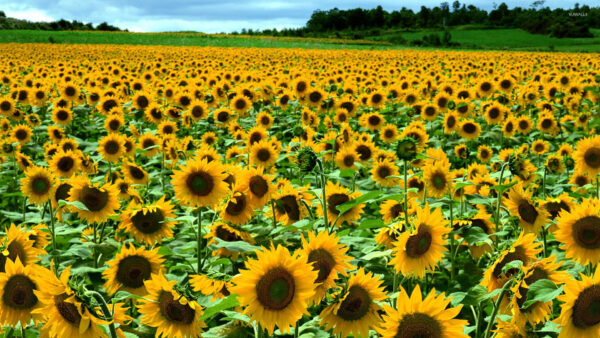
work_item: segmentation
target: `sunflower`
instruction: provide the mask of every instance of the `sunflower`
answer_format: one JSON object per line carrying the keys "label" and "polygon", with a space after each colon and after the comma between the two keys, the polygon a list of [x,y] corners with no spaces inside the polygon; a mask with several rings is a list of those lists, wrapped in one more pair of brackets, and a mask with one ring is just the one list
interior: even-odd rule
{"label": "sunflower", "polygon": [[503,270],[508,263],[515,261],[521,261],[524,267],[529,266],[532,261],[536,260],[536,255],[542,251],[540,247],[541,243],[535,243],[536,235],[532,233],[526,234],[522,231],[517,240],[513,244],[510,249],[503,251],[493,264],[485,271],[481,285],[487,287],[488,291],[491,292],[496,289],[503,287],[506,281],[508,281],[514,274],[518,272],[518,269],[510,269],[504,273]]}
{"label": "sunflower", "polygon": [[239,114],[243,114],[249,110],[252,106],[252,102],[246,97],[243,95],[236,95],[231,101],[231,109],[235,111],[235,112]]}
{"label": "sunflower", "polygon": [[364,128],[372,131],[379,130],[383,125],[386,122],[384,118],[381,114],[374,112],[370,112],[372,113],[367,113],[360,116],[359,121],[360,125]]}
{"label": "sunflower", "polygon": [[600,136],[596,136],[592,137],[586,138],[577,143],[575,152],[573,154],[573,158],[575,161],[575,169],[579,172],[587,174],[591,177],[595,177],[600,171]]}
{"label": "sunflower", "polygon": [[489,146],[485,145],[481,145],[478,147],[477,156],[478,160],[483,163],[488,163],[491,159],[493,155],[493,151]]}
{"label": "sunflower", "polygon": [[199,304],[194,300],[189,299],[174,289],[178,281],[168,281],[163,274],[153,274],[151,278],[143,282],[149,294],[140,300],[139,312],[141,315],[141,323],[157,329],[156,334],[159,337],[172,337],[176,338],[193,337],[200,337],[202,332],[206,325],[200,318],[203,314],[203,310]]}
{"label": "sunflower", "polygon": [[104,222],[111,216],[115,215],[117,210],[121,207],[118,198],[118,191],[114,185],[107,183],[103,185],[99,183],[92,183],[87,176],[78,176],[72,178],[69,182],[70,186],[68,202],[79,202],[83,204],[87,210],[76,208],[74,207],[80,219],[84,219],[89,223],[95,222],[100,223]]}
{"label": "sunflower", "polygon": [[[360,218],[365,205],[361,203],[353,207],[342,214],[336,207],[359,197],[362,193],[357,191],[352,193],[345,187],[344,187],[339,183],[334,183],[330,181],[327,181],[326,188],[327,211],[329,224],[334,224],[334,222],[339,221],[337,224],[342,225],[343,223],[352,224]],[[322,208],[317,208],[317,214],[322,217],[323,216],[323,212]]]}
{"label": "sunflower", "polygon": [[268,140],[261,140],[250,147],[250,164],[256,165],[257,167],[264,168],[268,168],[272,166],[277,160],[279,153]]}
{"label": "sunflower", "polygon": [[207,296],[212,296],[212,301],[216,301],[224,298],[230,295],[230,288],[233,286],[230,282],[222,280],[211,278],[205,275],[190,275],[190,284],[192,288],[195,292],[199,292]]}
{"label": "sunflower", "polygon": [[125,121],[122,115],[118,114],[114,114],[109,116],[105,119],[104,126],[105,128],[108,133],[118,133],[120,128],[124,126],[125,125]]}
{"label": "sunflower", "polygon": [[150,178],[148,173],[144,169],[132,162],[126,161],[123,165],[121,169],[123,176],[133,184],[138,184],[143,185],[149,182]]}
{"label": "sunflower", "polygon": [[105,160],[110,162],[115,163],[119,162],[125,151],[125,142],[124,137],[118,134],[112,133],[98,141],[99,144],[98,151],[102,156]]}
{"label": "sunflower", "polygon": [[563,210],[568,213],[575,207],[575,203],[571,197],[566,192],[554,198],[548,196],[545,201],[541,202],[540,206],[546,210],[549,214],[549,219],[555,220],[558,216]]}
{"label": "sunflower", "polygon": [[415,228],[411,231],[402,233],[395,244],[394,255],[389,264],[395,266],[396,271],[400,272],[405,275],[413,275],[417,277],[423,277],[427,270],[433,270],[447,250],[444,246],[445,242],[444,236],[451,231],[446,220],[444,220],[440,209],[431,210],[428,204],[423,208],[416,207],[416,219],[414,220]]}
{"label": "sunflower", "polygon": [[244,190],[247,189],[248,191],[247,197],[249,198],[251,204],[260,209],[267,203],[275,189],[274,185],[272,184],[273,176],[266,174],[262,168],[255,168],[251,167],[244,171],[239,180],[240,189]]}
{"label": "sunflower", "polygon": [[335,281],[339,274],[347,277],[347,270],[350,270],[354,267],[349,263],[353,258],[344,254],[348,251],[349,248],[339,243],[339,237],[336,237],[335,233],[319,232],[316,236],[311,232],[308,233],[308,241],[302,235],[302,247],[298,253],[302,256],[308,257],[308,263],[312,265],[314,270],[319,273],[315,281],[317,285],[315,295],[307,302],[310,304],[317,304],[325,297],[327,290],[336,287]]}
{"label": "sunflower", "polygon": [[220,210],[220,217],[226,221],[236,225],[241,225],[245,224],[251,220],[254,214],[254,206],[249,196],[249,190],[245,187],[240,185],[236,186],[234,185],[231,190],[231,195],[221,207]]}
{"label": "sunflower", "polygon": [[103,337],[104,333],[99,326],[108,323],[97,318],[81,301],[69,287],[69,283],[70,267],[67,267],[61,274],[59,279],[49,270],[44,269],[38,280],[38,289],[34,291],[35,295],[42,304],[40,308],[32,311],[32,313],[42,315],[45,319],[45,323],[41,330],[41,335],[48,337],[83,337],[88,338]]}
{"label": "sunflower", "polygon": [[229,194],[227,183],[225,182],[226,176],[223,171],[223,165],[218,161],[213,161],[209,162],[205,159],[189,160],[182,169],[175,170],[172,176],[172,182],[177,200],[184,205],[192,207],[200,207],[204,206],[213,207]]}
{"label": "sunflower", "polygon": [[336,153],[335,158],[336,163],[340,169],[344,170],[345,169],[356,169],[356,164],[358,161],[358,156],[349,145],[345,147],[343,147]]}
{"label": "sunflower", "polygon": [[63,126],[65,126],[72,122],[73,118],[73,114],[71,110],[66,108],[55,107],[52,111],[52,121],[56,124]]}
{"label": "sunflower", "polygon": [[533,123],[530,117],[526,115],[523,115],[516,119],[515,123],[518,131],[522,134],[526,135],[530,133],[533,128]]}
{"label": "sunflower", "polygon": [[549,143],[544,140],[535,140],[532,144],[531,148],[533,153],[537,155],[542,155],[549,151]]}
{"label": "sunflower", "polygon": [[382,186],[386,187],[390,187],[397,186],[400,180],[396,177],[399,175],[399,170],[397,166],[390,160],[385,159],[375,162],[371,171],[371,176],[372,180]]}
{"label": "sunflower", "polygon": [[173,211],[173,206],[169,201],[165,201],[164,195],[161,199],[149,205],[144,205],[133,203],[120,215],[121,221],[120,227],[130,234],[139,242],[143,242],[149,245],[162,242],[163,239],[173,237],[173,228],[177,222],[172,220],[176,217]]}
{"label": "sunflower", "polygon": [[563,302],[560,317],[556,319],[556,323],[561,327],[560,338],[575,337],[591,338],[600,336],[600,313],[596,310],[600,303],[600,272],[597,268],[592,276],[586,276],[581,273],[581,281],[571,278],[566,279],[564,287],[565,294],[558,297],[559,301]]}
{"label": "sunflower", "polygon": [[523,306],[527,299],[527,294],[530,286],[538,280],[547,279],[558,285],[562,284],[566,281],[572,278],[567,272],[557,270],[561,267],[561,263],[556,263],[556,257],[552,256],[531,264],[523,269],[523,278],[515,283],[511,289],[513,295],[510,305],[513,316],[513,322],[522,327],[529,322],[533,327],[538,323],[547,321],[552,312],[552,302],[536,302],[526,307]]}
{"label": "sunflower", "polygon": [[[237,227],[232,226],[220,221],[218,221],[209,226],[210,232],[203,237],[208,239],[207,245],[218,244],[216,238],[225,242],[230,242],[243,241],[253,245],[255,242],[251,235],[247,232]],[[236,260],[240,253],[236,251],[231,251],[223,247],[221,247],[216,250],[211,251],[213,256],[224,257],[232,257],[233,260]]]}
{"label": "sunflower", "polygon": [[99,104],[96,107],[100,112],[106,115],[110,114],[109,113],[112,109],[120,106],[120,103],[116,97],[112,96],[105,96],[104,98],[100,100]]}
{"label": "sunflower", "polygon": [[510,189],[508,193],[508,199],[504,199],[504,203],[512,216],[518,217],[519,221],[519,225],[523,228],[526,233],[533,232],[537,232],[547,223],[549,215],[545,209],[541,208],[531,200],[531,191],[523,189],[523,184],[517,184]]}
{"label": "sunflower", "polygon": [[575,171],[571,176],[568,183],[572,185],[572,190],[580,193],[584,193],[586,192],[586,188],[585,187],[590,184],[592,184],[592,180],[590,178],[587,174]]}
{"label": "sunflower", "polygon": [[274,194],[272,198],[275,204],[276,219],[286,225],[290,225],[307,217],[308,215],[308,211],[304,204],[305,203],[310,206],[310,202],[314,195],[304,192],[309,189],[308,186],[297,189],[293,187],[288,183],[283,186],[278,193]]}
{"label": "sunflower", "polygon": [[481,131],[481,129],[480,125],[476,122],[472,120],[467,119],[460,122],[458,127],[457,132],[460,136],[468,140],[471,140],[476,138],[480,135]]}
{"label": "sunflower", "polygon": [[[479,208],[477,214],[474,215],[463,220],[456,220],[454,226],[455,230],[457,224],[463,227],[467,226],[469,230],[475,227],[479,228],[486,234],[491,236],[489,237],[493,239],[494,227],[490,220],[492,216],[486,212],[485,208]],[[473,245],[469,245],[469,250],[471,254],[474,259],[478,260],[485,254],[492,251],[491,242],[490,244],[483,242],[485,243],[474,243]],[[462,231],[461,235],[466,235],[466,231]],[[466,245],[468,243],[465,241],[461,242]]]}
{"label": "sunflower", "polygon": [[272,335],[276,325],[282,333],[289,332],[290,326],[295,324],[304,314],[308,315],[307,307],[309,300],[316,294],[314,281],[318,278],[318,274],[308,262],[308,257],[301,255],[292,255],[284,246],[277,246],[270,249],[264,248],[256,251],[257,258],[245,261],[245,268],[231,281],[234,285],[231,289],[232,293],[238,294],[240,304],[245,307],[243,313],[249,316],[251,321],[256,321]]}
{"label": "sunflower", "polygon": [[0,273],[0,290],[2,290],[2,297],[0,303],[0,322],[4,325],[16,326],[19,322],[24,327],[28,325],[32,319],[37,323],[42,319],[42,315],[31,312],[41,306],[41,305],[34,293],[38,288],[38,271],[43,268],[35,264],[23,265],[18,257],[14,262],[10,259],[6,260],[4,273]]}
{"label": "sunflower", "polygon": [[566,252],[566,257],[574,259],[582,264],[586,264],[590,263],[595,264],[600,261],[600,202],[596,199],[584,199],[581,203],[575,206],[569,211],[565,210],[561,212],[556,220],[558,228],[554,234],[556,238],[562,245]]}
{"label": "sunflower", "polygon": [[432,165],[428,165],[425,169],[423,176],[423,180],[425,181],[427,192],[429,196],[441,198],[452,190],[453,183],[452,182],[452,177],[450,174],[450,163],[445,161],[437,161]]}
{"label": "sunflower", "polygon": [[50,244],[49,237],[50,239],[50,234],[46,225],[41,222],[30,229],[28,238],[34,242],[33,247],[38,249],[42,249],[42,250]]}
{"label": "sunflower", "polygon": [[454,319],[460,312],[462,305],[446,309],[452,298],[450,297],[445,299],[445,292],[437,295],[434,288],[424,300],[422,297],[422,292],[418,283],[410,297],[406,291],[401,286],[397,302],[397,310],[387,305],[384,305],[385,312],[381,325],[377,330],[380,335],[385,338],[402,337],[463,337],[465,338],[470,337],[462,332],[468,324],[468,321],[460,319]]}
{"label": "sunflower", "polygon": [[[380,205],[380,209],[379,211],[385,224],[391,224],[397,219],[401,216],[404,217],[404,201],[390,200],[386,200]],[[414,214],[415,210],[415,200],[412,198],[408,198],[408,214],[410,215]]]}
{"label": "sunflower", "polygon": [[361,267],[355,274],[351,275],[343,292],[335,302],[324,309],[319,316],[321,317],[321,324],[328,330],[332,330],[334,335],[341,335],[343,338],[349,335],[367,337],[369,336],[369,330],[377,327],[382,320],[378,313],[382,307],[375,302],[385,301],[386,295],[381,285],[382,281],[370,272],[366,273]]}
{"label": "sunflower", "polygon": [[0,241],[0,247],[2,251],[0,254],[0,273],[6,272],[6,265],[9,260],[15,262],[19,260],[21,264],[26,266],[34,264],[40,260],[39,256],[47,254],[43,249],[34,247],[34,241],[29,238],[29,232],[21,226],[16,226],[13,224],[6,230],[6,234]]}
{"label": "sunflower", "polygon": [[56,179],[55,177],[47,168],[35,166],[30,166],[25,172],[25,177],[21,179],[21,192],[33,203],[37,205],[42,205],[50,199],[51,195],[51,191],[55,183]]}
{"label": "sunflower", "polygon": [[9,116],[13,114],[13,113],[16,109],[16,105],[13,99],[9,97],[1,97],[0,100],[0,114],[5,116]]}
{"label": "sunflower", "polygon": [[366,140],[359,140],[353,143],[352,147],[353,151],[357,154],[358,158],[361,162],[366,162],[370,160],[374,155],[376,149],[376,145],[368,139]]}
{"label": "sunflower", "polygon": [[161,273],[164,260],[158,253],[159,248],[148,250],[143,247],[136,248],[130,243],[124,245],[119,253],[117,253],[114,259],[106,262],[108,267],[102,274],[105,281],[104,287],[110,295],[120,290],[123,290],[136,295],[145,296],[147,291],[144,285],[145,281],[150,279],[151,275]]}
{"label": "sunflower", "polygon": [[57,174],[57,176],[64,178],[68,178],[78,171],[81,165],[81,161],[80,157],[76,155],[73,151],[69,150],[70,151],[58,151],[48,162],[53,173]]}
{"label": "sunflower", "polygon": [[490,81],[486,79],[478,83],[476,89],[479,96],[484,97],[490,95],[494,90],[494,84]]}
{"label": "sunflower", "polygon": [[11,131],[10,134],[14,140],[18,142],[22,145],[24,145],[31,141],[32,131],[30,127],[24,124],[21,124],[14,126]]}

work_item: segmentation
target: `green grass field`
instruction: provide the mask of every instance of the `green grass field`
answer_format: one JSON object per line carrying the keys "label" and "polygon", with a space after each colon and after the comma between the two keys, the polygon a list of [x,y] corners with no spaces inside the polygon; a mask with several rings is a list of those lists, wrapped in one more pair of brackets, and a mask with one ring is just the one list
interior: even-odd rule
{"label": "green grass field", "polygon": [[[378,36],[368,36],[362,40],[325,39],[273,37],[219,35],[212,35],[188,32],[182,33],[123,33],[68,31],[0,30],[0,43],[44,43],[105,44],[160,45],[183,46],[255,47],[264,48],[346,49],[397,49],[414,47],[394,45],[388,42],[396,40],[399,36],[408,41],[420,39],[426,34],[437,33],[441,36],[441,31],[402,32],[398,31],[384,31]],[[552,48],[557,51],[578,52],[600,52],[600,29],[592,29],[595,38],[567,38],[561,39],[540,35],[534,35],[518,29],[466,29],[459,27],[451,30],[452,41],[460,44],[456,49],[516,50],[523,51],[548,51]]]}
{"label": "green grass field", "polygon": [[[455,29],[450,30],[452,37],[452,41],[460,43],[460,48],[471,49],[488,49],[501,50],[506,49],[528,51],[546,51],[550,50],[550,46],[554,46],[555,50],[560,51],[583,52],[600,52],[600,29],[594,29],[590,30],[594,34],[594,38],[566,38],[560,39],[542,35],[535,35],[519,29],[476,29],[472,30]],[[383,32],[380,36],[366,38],[384,41],[389,41],[400,36],[409,41],[420,39],[425,35],[435,33],[442,35],[443,31],[422,31],[420,32]]]}
{"label": "green grass field", "polygon": [[183,33],[124,33],[73,31],[47,31],[25,30],[0,30],[0,43],[47,43],[51,41],[55,43],[88,44],[121,44],[146,45],[195,46],[244,47],[275,48],[335,49],[345,48],[358,49],[374,49],[391,48],[385,41],[363,41],[332,39],[309,39],[280,37],[256,37],[225,35],[213,35],[187,32]]}

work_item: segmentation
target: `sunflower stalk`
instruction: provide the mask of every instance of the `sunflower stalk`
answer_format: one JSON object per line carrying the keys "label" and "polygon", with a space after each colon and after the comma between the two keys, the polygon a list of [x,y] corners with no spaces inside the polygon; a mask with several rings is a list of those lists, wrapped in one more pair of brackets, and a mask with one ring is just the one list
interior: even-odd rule
{"label": "sunflower stalk", "polygon": [[317,159],[317,165],[318,163],[321,178],[322,190],[322,203],[324,220],[327,233],[330,233],[330,228],[329,228],[327,204],[326,187],[326,181],[325,174],[322,162],[320,159]]}
{"label": "sunflower stalk", "polygon": [[403,172],[404,176],[404,205],[405,221],[407,225],[408,223],[408,184],[407,180],[408,176],[407,171],[408,173],[408,161],[404,160]]}
{"label": "sunflower stalk", "polygon": [[[497,232],[499,228],[500,222],[500,207],[501,203],[502,193],[498,192],[497,193],[497,199],[496,208],[494,216],[495,222],[495,231]],[[503,180],[504,172],[508,163],[509,162],[506,162],[502,164],[500,176],[499,180],[499,184],[502,184]],[[497,248],[498,242],[497,244],[498,239],[496,235],[495,238],[495,245]]]}
{"label": "sunflower stalk", "polygon": [[513,283],[513,279],[509,279],[504,285],[494,305],[492,313],[489,319],[487,327],[485,333],[484,338],[489,338],[492,332],[492,329],[494,325],[496,317],[498,313],[502,300],[512,285]]}
{"label": "sunflower stalk", "polygon": [[198,217],[197,238],[197,254],[198,258],[197,269],[198,274],[201,274],[203,262],[202,257],[203,248],[202,243],[202,212],[201,208],[198,208]]}
{"label": "sunflower stalk", "polygon": [[[50,228],[51,235],[52,255],[53,255],[56,262],[54,266],[56,272],[60,263],[60,257],[61,256],[57,255],[56,248],[56,238],[55,231],[54,214],[52,206],[51,201],[47,201],[48,204],[50,220],[51,227]],[[42,218],[43,220],[43,215]]]}
{"label": "sunflower stalk", "polygon": [[87,290],[86,295],[93,297],[97,301],[101,308],[105,320],[110,322],[109,325],[109,329],[111,338],[118,338],[115,327],[113,320],[113,314],[109,309],[107,304],[103,296],[99,293],[91,290]]}
{"label": "sunflower stalk", "polygon": [[[450,254],[450,264],[451,262],[450,272],[451,280],[454,280],[455,268],[455,257],[454,252],[455,244],[455,240],[454,236],[450,233],[450,243],[451,247]],[[452,197],[453,193],[451,192],[450,191],[449,196],[450,222],[450,226],[452,229],[453,225],[453,201]]]}

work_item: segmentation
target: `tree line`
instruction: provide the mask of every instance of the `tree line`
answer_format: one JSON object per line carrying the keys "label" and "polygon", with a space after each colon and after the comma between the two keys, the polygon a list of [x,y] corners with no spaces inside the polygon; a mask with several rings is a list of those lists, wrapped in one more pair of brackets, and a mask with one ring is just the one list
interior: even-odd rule
{"label": "tree line", "polygon": [[296,36],[317,36],[321,33],[326,33],[344,31],[360,31],[390,29],[414,30],[423,29],[442,29],[449,26],[472,25],[482,28],[519,28],[534,34],[543,34],[558,37],[593,37],[590,28],[600,28],[600,7],[581,6],[577,4],[572,9],[552,9],[544,6],[544,1],[535,1],[529,8],[515,7],[511,9],[504,2],[488,12],[473,5],[461,4],[458,0],[450,4],[444,1],[438,6],[431,8],[422,6],[418,12],[405,8],[389,12],[378,6],[373,9],[366,9],[358,8],[343,10],[336,8],[328,10],[318,10],[314,11],[304,27],[292,29],[256,31],[244,30],[246,34],[259,33],[273,35]]}
{"label": "tree line", "polygon": [[95,26],[91,23],[85,23],[75,20],[69,21],[62,19],[51,22],[35,22],[7,17],[4,11],[0,11],[0,29],[12,29],[35,30],[58,31],[76,30],[87,31],[121,31],[121,29],[106,22],[101,23]]}

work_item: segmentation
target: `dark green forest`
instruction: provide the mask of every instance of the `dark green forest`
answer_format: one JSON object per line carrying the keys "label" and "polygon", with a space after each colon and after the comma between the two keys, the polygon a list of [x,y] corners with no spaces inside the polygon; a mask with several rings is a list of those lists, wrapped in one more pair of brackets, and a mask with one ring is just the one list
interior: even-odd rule
{"label": "dark green forest", "polygon": [[0,29],[14,29],[58,31],[76,30],[81,31],[121,31],[121,29],[111,25],[106,22],[101,23],[95,26],[91,23],[85,23],[75,20],[69,21],[62,19],[51,22],[35,22],[7,17],[4,11],[0,11]]}

